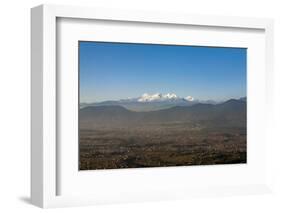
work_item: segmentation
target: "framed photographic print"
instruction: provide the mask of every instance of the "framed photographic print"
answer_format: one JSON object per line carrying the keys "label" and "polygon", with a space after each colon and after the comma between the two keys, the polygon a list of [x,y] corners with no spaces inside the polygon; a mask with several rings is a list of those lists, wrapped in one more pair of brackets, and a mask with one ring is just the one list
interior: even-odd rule
{"label": "framed photographic print", "polygon": [[152,44],[79,41],[79,87],[80,91],[79,108],[79,170],[86,170],[155,167],[201,165],[246,163],[247,156],[246,147],[247,130],[246,99],[246,48],[216,47]]}
{"label": "framed photographic print", "polygon": [[270,139],[269,132],[271,125],[273,62],[273,20],[267,19],[206,16],[194,16],[183,14],[164,14],[151,12],[107,10],[89,8],[44,5],[32,9],[32,148],[32,172],[31,197],[34,204],[41,207],[50,207],[173,199],[202,196],[245,194],[270,192]]}

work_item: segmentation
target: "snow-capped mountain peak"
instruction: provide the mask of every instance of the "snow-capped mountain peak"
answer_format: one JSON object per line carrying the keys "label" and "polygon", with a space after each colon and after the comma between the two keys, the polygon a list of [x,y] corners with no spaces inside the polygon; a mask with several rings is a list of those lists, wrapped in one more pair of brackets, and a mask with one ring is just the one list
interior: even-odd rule
{"label": "snow-capped mountain peak", "polygon": [[163,98],[170,99],[177,99],[178,97],[176,94],[172,93],[168,93],[162,97],[165,97]]}
{"label": "snow-capped mountain peak", "polygon": [[163,97],[161,93],[156,93],[151,95],[147,93],[145,93],[137,100],[140,102],[148,102],[157,100],[161,100]]}
{"label": "snow-capped mountain peak", "polygon": [[190,101],[194,101],[194,98],[192,96],[188,96],[184,98],[185,100]]}
{"label": "snow-capped mountain peak", "polygon": [[[144,93],[144,94],[136,100],[139,102],[148,102],[165,101],[170,101],[182,99],[175,94],[173,93],[169,93],[162,95],[164,94],[159,93],[151,94],[151,95],[147,93]],[[187,99],[185,100],[191,101],[195,100],[190,96],[189,97],[188,95],[189,99]]]}

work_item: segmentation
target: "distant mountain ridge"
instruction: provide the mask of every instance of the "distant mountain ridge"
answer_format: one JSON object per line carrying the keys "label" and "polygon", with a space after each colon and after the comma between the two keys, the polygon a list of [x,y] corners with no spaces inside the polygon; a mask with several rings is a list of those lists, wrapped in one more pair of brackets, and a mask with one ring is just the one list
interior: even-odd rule
{"label": "distant mountain ridge", "polygon": [[[139,112],[157,111],[158,110],[171,108],[177,106],[191,106],[199,103],[210,104],[217,104],[221,103],[221,102],[210,100],[197,100],[190,96],[185,97],[187,98],[182,98],[173,93],[168,93],[164,95],[160,94],[162,93],[157,93],[150,95],[146,93],[141,96],[137,98],[131,98],[118,100],[106,101],[94,103],[81,103],[79,108],[83,108],[91,106],[121,106],[129,110]],[[242,100],[246,101],[246,97],[244,97],[238,100]]]}
{"label": "distant mountain ridge", "polygon": [[80,104],[80,108],[83,108],[89,106],[97,106],[116,105],[125,107],[127,109],[134,111],[152,111],[169,108],[175,106],[188,106],[197,103],[197,101],[195,101],[193,97],[189,96],[185,98],[181,98],[175,94],[174,93],[170,93],[164,94],[159,93],[151,94],[145,93],[139,97],[135,98],[130,98],[118,100],[110,101],[106,101],[94,103],[84,103]]}
{"label": "distant mountain ridge", "polygon": [[231,99],[225,102],[217,104],[211,104],[199,103],[188,106],[176,106],[165,109],[155,110],[157,111],[139,112],[129,110],[122,106],[118,105],[89,106],[81,109],[79,114],[80,124],[82,128],[90,128],[96,125],[103,126],[129,126],[142,124],[143,125],[151,123],[187,122],[195,122],[203,123],[206,125],[229,126],[234,127],[245,127],[246,123],[246,101],[238,99]]}
{"label": "distant mountain ridge", "polygon": [[[182,98],[173,93],[168,93],[164,95],[160,93],[156,93],[152,95],[146,93],[141,96],[137,98],[133,98],[123,99],[115,101],[107,101],[92,103],[81,103],[79,108],[83,108],[91,106],[121,106],[129,110],[139,112],[158,111],[156,110],[166,109],[177,106],[191,106],[199,103],[208,104],[217,104],[221,103],[221,102],[210,100],[198,100],[190,96],[185,97],[187,98]],[[246,97],[244,97],[238,100],[242,100],[246,101]]]}

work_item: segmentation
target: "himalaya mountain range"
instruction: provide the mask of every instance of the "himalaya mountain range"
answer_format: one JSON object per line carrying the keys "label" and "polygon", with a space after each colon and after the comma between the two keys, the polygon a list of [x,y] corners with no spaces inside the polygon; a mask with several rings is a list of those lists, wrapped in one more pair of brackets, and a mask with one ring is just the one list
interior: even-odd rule
{"label": "himalaya mountain range", "polygon": [[[165,94],[158,93],[152,94],[145,93],[139,97],[135,98],[131,98],[116,100],[111,100],[99,102],[85,103],[80,103],[80,110],[86,107],[95,106],[121,106],[129,110],[138,112],[155,111],[159,110],[166,109],[178,106],[192,106],[198,104],[209,104],[213,105],[220,104],[229,100],[222,101],[208,100],[202,100],[196,99],[192,96],[180,97],[173,93],[169,93]],[[245,102],[247,97],[242,97],[236,100]]]}

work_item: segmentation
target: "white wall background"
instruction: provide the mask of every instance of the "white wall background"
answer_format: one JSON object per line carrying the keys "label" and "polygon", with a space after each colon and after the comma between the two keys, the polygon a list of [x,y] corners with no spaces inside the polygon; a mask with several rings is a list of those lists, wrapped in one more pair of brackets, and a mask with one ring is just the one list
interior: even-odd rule
{"label": "white wall background", "polygon": [[0,108],[0,163],[1,167],[0,184],[0,212],[36,212],[41,210],[29,204],[30,152],[30,69],[30,8],[44,3],[69,4],[73,5],[107,7],[129,9],[152,10],[166,12],[182,12],[194,14],[207,14],[275,18],[275,114],[272,146],[273,150],[273,162],[275,187],[273,195],[246,196],[204,199],[195,199],[180,201],[115,205],[48,210],[54,212],[61,212],[65,211],[72,212],[80,211],[87,212],[168,212],[229,212],[281,212],[281,165],[277,162],[281,162],[281,157],[279,153],[281,149],[280,125],[281,115],[281,64],[279,60],[281,53],[281,3],[277,0],[196,0],[172,0],[168,1],[160,0],[82,0],[78,1],[70,0],[43,1],[33,0],[2,0],[0,10],[0,63],[1,67],[0,86],[1,99]]}

